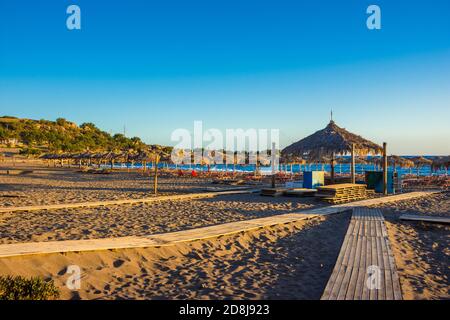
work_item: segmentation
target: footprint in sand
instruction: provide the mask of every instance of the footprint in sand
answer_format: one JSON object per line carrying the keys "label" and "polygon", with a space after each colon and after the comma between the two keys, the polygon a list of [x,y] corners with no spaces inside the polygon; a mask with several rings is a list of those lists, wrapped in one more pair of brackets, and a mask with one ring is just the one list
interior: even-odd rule
{"label": "footprint in sand", "polygon": [[113,265],[116,269],[117,268],[121,267],[124,263],[126,261],[119,259],[117,261],[116,259],[113,263]]}

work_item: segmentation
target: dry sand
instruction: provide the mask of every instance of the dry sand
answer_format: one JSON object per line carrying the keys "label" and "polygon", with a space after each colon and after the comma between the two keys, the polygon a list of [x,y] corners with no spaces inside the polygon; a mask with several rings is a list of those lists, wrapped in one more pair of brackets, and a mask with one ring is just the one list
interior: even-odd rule
{"label": "dry sand", "polygon": [[[40,205],[94,201],[101,201],[123,199],[133,199],[153,196],[153,179],[149,174],[136,171],[129,172],[123,171],[115,171],[110,174],[95,174],[81,173],[77,169],[36,167],[25,166],[17,167],[18,170],[25,169],[30,169],[34,172],[20,175],[15,174],[7,175],[5,169],[0,166],[0,206],[17,206]],[[160,177],[158,190],[160,195],[200,192],[206,187],[211,185],[212,180],[188,177]]]}
{"label": "dry sand", "polygon": [[[228,236],[208,241],[199,241],[158,248],[59,254],[0,259],[0,274],[38,275],[47,278],[52,278],[62,291],[62,299],[106,299],[319,299],[332,271],[348,225],[350,214],[314,218],[306,221]],[[79,265],[82,270],[82,288],[77,292],[72,292],[65,287],[68,276],[66,272],[67,265]]]}
{"label": "dry sand", "polygon": [[[312,198],[302,198],[276,199],[255,194],[241,194],[239,195],[226,195],[208,199],[165,201],[132,205],[119,205],[103,207],[63,209],[44,211],[0,213],[0,243],[4,243],[88,239],[137,235],[146,235],[176,231],[211,225],[295,212],[324,205]],[[120,172],[109,175],[101,175],[83,174],[72,171],[42,171],[38,168],[34,173],[23,175],[0,175],[0,183],[5,183],[0,194],[0,206],[20,206],[41,203],[61,203],[98,200],[140,198],[149,195],[149,178],[137,173]],[[210,184],[208,180],[201,179],[161,177],[159,181],[160,187],[166,193],[200,192]]]}
{"label": "dry sand", "polygon": [[[0,259],[0,274],[38,275],[54,279],[62,291],[62,298],[105,299],[183,299],[187,298],[208,299],[254,299],[265,298],[319,299],[330,275],[340,249],[350,214],[331,216],[205,241],[200,241],[163,248],[139,249],[60,254]],[[0,214],[0,243],[97,238],[161,233],[279,214],[296,212],[322,205],[313,199],[275,198],[247,194],[221,196],[216,198],[143,204],[33,212]],[[404,299],[449,299],[449,265],[450,247],[449,226],[400,221],[399,215],[405,213],[450,216],[450,199],[449,192],[428,197],[381,205],[384,215],[400,278]],[[151,195],[151,179],[138,173],[119,172],[108,175],[81,174],[72,170],[36,167],[33,173],[22,175],[0,175],[0,206],[16,206],[147,197]],[[161,177],[160,182],[161,194],[170,194],[202,191],[211,182],[204,179]],[[82,287],[79,292],[70,292],[64,285],[67,278],[65,271],[70,264],[79,265],[83,269]]]}
{"label": "dry sand", "polygon": [[399,275],[404,299],[450,299],[450,226],[426,223],[402,221],[397,218],[402,214],[409,214],[450,216],[450,193],[448,192],[427,197],[392,203],[388,205],[378,206],[383,209],[390,242],[392,246]]}
{"label": "dry sand", "polygon": [[204,199],[176,201],[166,201],[144,204],[71,209],[43,211],[8,213],[0,213],[0,243],[40,241],[88,239],[137,235],[146,235],[176,231],[211,225],[295,212],[318,206],[317,201],[305,199],[294,199],[286,201],[276,200],[255,194],[243,194],[241,195],[227,195]]}

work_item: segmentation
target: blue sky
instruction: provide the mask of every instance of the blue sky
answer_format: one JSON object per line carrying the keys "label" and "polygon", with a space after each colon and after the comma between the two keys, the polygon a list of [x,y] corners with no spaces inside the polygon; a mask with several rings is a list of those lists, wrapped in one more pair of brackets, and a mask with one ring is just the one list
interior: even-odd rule
{"label": "blue sky", "polygon": [[[171,144],[170,133],[177,128],[192,129],[194,120],[202,120],[205,128],[277,128],[281,130],[281,145],[285,146],[325,126],[332,107],[336,123],[381,144],[386,140],[392,154],[449,154],[450,82],[450,2],[446,0],[416,1],[348,0],[344,1],[260,0],[218,0],[112,1],[84,0],[10,1],[0,0],[0,114],[39,119],[63,117],[78,123],[93,122],[106,131],[122,132],[124,124],[128,136],[139,136],[149,143]],[[366,8],[371,4],[380,5],[382,15],[382,29],[371,31],[366,28]],[[66,27],[66,9],[71,3],[81,7],[82,30],[69,31]]]}

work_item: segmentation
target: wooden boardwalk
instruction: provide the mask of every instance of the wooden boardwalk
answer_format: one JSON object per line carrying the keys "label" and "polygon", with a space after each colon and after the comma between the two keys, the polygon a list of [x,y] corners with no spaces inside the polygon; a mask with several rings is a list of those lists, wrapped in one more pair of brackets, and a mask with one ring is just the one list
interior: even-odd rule
{"label": "wooden boardwalk", "polygon": [[0,207],[0,213],[24,212],[65,209],[87,207],[95,207],[115,205],[149,203],[161,201],[194,199],[209,198],[221,195],[240,194],[259,192],[259,189],[250,189],[248,188],[244,190],[236,190],[236,189],[228,191],[221,190],[221,191],[185,194],[158,196],[135,199],[127,199],[104,201],[100,201],[76,203],[68,203],[49,205],[24,206],[22,207]]}
{"label": "wooden boardwalk", "polygon": [[0,258],[40,254],[106,250],[121,249],[169,246],[178,243],[209,239],[267,227],[284,224],[317,217],[317,215],[305,214],[286,214],[270,217],[241,221],[175,232],[151,235],[149,236],[135,236],[111,238],[82,240],[74,240],[20,243],[8,244],[0,245]]}
{"label": "wooden boardwalk", "polygon": [[[402,200],[432,194],[429,192],[416,192],[408,194],[404,194],[354,202],[343,205],[337,205],[287,214],[271,216],[269,217],[235,222],[200,228],[169,233],[151,235],[147,236],[137,236],[110,238],[83,240],[72,240],[41,242],[35,242],[6,244],[0,245],[0,258],[40,254],[89,251],[121,249],[128,248],[136,248],[157,247],[165,245],[171,245],[181,242],[186,242],[204,239],[216,238],[221,236],[245,232],[261,228],[290,223],[306,219],[312,218],[319,215],[325,215],[343,212],[358,206],[362,206]],[[230,194],[248,192],[253,192],[251,189],[246,191],[220,192],[220,194]],[[207,197],[217,195],[215,192],[214,195],[206,194]]]}
{"label": "wooden boardwalk", "polygon": [[[76,203],[66,203],[50,205],[41,205],[17,207],[0,207],[0,213],[25,212],[38,211],[53,210],[77,208],[88,207],[97,207],[115,205],[124,205],[144,203],[149,203],[161,201],[167,201],[184,200],[210,198],[222,195],[256,193],[260,192],[260,189],[248,189],[235,189],[227,191],[223,189],[219,191],[174,195],[159,196],[135,199],[126,199],[103,201],[99,201]],[[435,191],[420,191],[416,192],[413,192],[388,196],[384,197],[357,201],[348,203],[330,206],[310,211],[319,214],[328,214],[342,212],[358,206],[366,206],[410,199],[433,194],[434,193],[440,193]]]}
{"label": "wooden boardwalk", "polygon": [[416,221],[423,222],[435,223],[444,224],[450,224],[450,219],[449,217],[437,216],[432,216],[416,215],[412,215],[404,214],[399,217],[400,220]]}
{"label": "wooden boardwalk", "polygon": [[383,216],[380,209],[355,208],[342,246],[333,271],[322,296],[322,300],[401,300],[402,297],[399,280],[392,251],[391,251]]}
{"label": "wooden boardwalk", "polygon": [[420,197],[429,196],[433,194],[440,193],[440,191],[415,191],[417,192],[412,192],[393,195],[363,200],[356,201],[342,204],[333,205],[321,208],[315,209],[309,211],[310,213],[319,214],[332,214],[350,210],[354,208],[366,206],[377,205],[393,202],[407,200]]}

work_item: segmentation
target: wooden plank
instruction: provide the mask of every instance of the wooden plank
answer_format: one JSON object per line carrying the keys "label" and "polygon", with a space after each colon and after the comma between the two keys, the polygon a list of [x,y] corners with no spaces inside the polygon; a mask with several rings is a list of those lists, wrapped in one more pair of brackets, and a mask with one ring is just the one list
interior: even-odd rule
{"label": "wooden plank", "polygon": [[380,205],[381,204],[399,201],[405,200],[427,196],[434,194],[440,193],[440,191],[418,191],[416,192],[412,192],[376,198],[357,201],[349,203],[342,204],[338,204],[320,208],[308,210],[303,211],[303,213],[318,214],[323,215],[334,214],[347,211],[356,208],[364,206]]}
{"label": "wooden plank", "polygon": [[384,237],[385,241],[386,250],[388,263],[390,272],[391,280],[392,278],[393,295],[393,299],[396,300],[401,300],[402,296],[399,278],[396,267],[394,257],[392,251],[390,247],[389,241],[385,224],[383,223],[382,227],[383,231],[383,233],[387,235]]}
{"label": "wooden plank", "polygon": [[[251,189],[247,190],[241,190],[217,192],[208,192],[191,194],[175,195],[152,197],[137,199],[129,199],[76,203],[69,203],[50,205],[16,207],[0,207],[0,213],[21,212],[66,209],[84,207],[94,207],[114,205],[120,205],[144,203],[148,203],[161,201],[178,200],[195,199],[208,198],[222,195],[237,194],[256,193],[260,191],[260,189]],[[323,208],[314,209],[305,211],[311,214],[332,214],[342,212],[356,207],[374,205],[397,201],[405,200],[434,194],[440,192],[434,191],[424,191],[420,192],[413,192],[389,196],[365,200],[356,201],[351,203],[339,204]]]}
{"label": "wooden plank", "polygon": [[387,246],[388,258],[389,262],[390,270],[392,281],[394,300],[402,300],[402,295],[401,291],[399,278],[396,267],[394,258],[388,241],[386,242]]}
{"label": "wooden plank", "polygon": [[382,242],[381,243],[383,255],[383,263],[385,272],[384,276],[385,276],[384,280],[385,284],[385,296],[387,300],[393,300],[394,298],[393,289],[392,278],[389,261],[387,247],[387,238],[384,238]]}
{"label": "wooden plank", "polygon": [[363,239],[362,237],[358,237],[356,248],[355,258],[352,265],[352,270],[347,291],[345,296],[345,300],[355,300],[357,288],[357,282],[359,271],[359,266],[361,258],[361,252],[363,243]]}
{"label": "wooden plank", "polygon": [[[388,242],[387,233],[384,223],[384,218],[380,209],[355,208],[352,217],[350,225],[344,240],[345,246],[341,248],[338,260],[322,297],[322,299],[370,300],[401,299],[401,293],[399,283],[395,284],[396,278],[398,281],[398,276]],[[380,279],[379,287],[373,288],[368,287],[367,283],[369,274],[367,273],[370,266],[378,267],[375,272],[379,272]]]}
{"label": "wooden plank", "polygon": [[[383,255],[381,243],[386,240],[382,237],[377,235],[376,240],[376,248],[378,265],[380,269],[380,278],[381,276],[380,285],[381,285],[378,291],[378,295],[377,299],[380,300],[385,300],[385,280],[384,282],[385,277],[384,275],[385,271],[383,259]],[[378,226],[378,220],[377,222],[376,220],[377,224]]]}
{"label": "wooden plank", "polygon": [[0,245],[0,258],[38,254],[60,253],[67,252],[93,251],[115,249],[153,247],[172,245],[176,243],[206,239],[244,232],[261,228],[293,222],[316,217],[316,215],[302,214],[288,214],[235,222],[169,233],[157,234],[139,237],[124,237],[99,239],[38,242],[6,244]]}
{"label": "wooden plank", "polygon": [[333,269],[332,274],[330,278],[324,291],[323,299],[330,299],[333,288],[335,284],[341,268],[343,267],[343,263],[345,254],[350,245],[350,241],[352,233],[356,226],[355,221],[352,219],[349,224],[343,243],[334,268]]}
{"label": "wooden plank", "polygon": [[351,220],[346,234],[344,238],[342,246],[335,265],[334,267],[331,275],[329,281],[328,281],[323,293],[322,298],[324,300],[330,299],[330,295],[334,285],[336,281],[337,276],[341,267],[342,267],[342,262],[345,252],[347,249],[350,237],[352,233],[355,226],[355,221]]}
{"label": "wooden plank", "polygon": [[366,253],[365,260],[365,264],[363,282],[363,287],[361,299],[364,300],[369,300],[370,296],[370,293],[368,288],[366,284],[367,278],[367,269],[371,264],[371,239],[370,237],[366,237],[366,248],[365,255]]}
{"label": "wooden plank", "polygon": [[400,220],[415,221],[444,224],[450,224],[450,218],[448,217],[436,216],[432,216],[414,215],[404,214],[399,217]]}
{"label": "wooden plank", "polygon": [[372,237],[376,237],[376,220],[375,222],[374,217],[370,222],[370,234]]}
{"label": "wooden plank", "polygon": [[381,224],[382,222],[378,220],[376,220],[375,223],[375,236],[378,237],[383,237],[383,235],[381,231]]}
{"label": "wooden plank", "polygon": [[[378,262],[377,249],[377,238],[373,236],[370,237],[371,241],[371,266],[374,266],[380,268],[380,266]],[[370,296],[370,300],[377,300],[378,292],[377,293],[378,289],[376,288],[372,288],[370,289],[369,290]],[[373,223],[373,221],[369,221],[372,223]]]}
{"label": "wooden plank", "polygon": [[135,199],[127,199],[104,201],[87,202],[77,203],[68,203],[49,205],[23,206],[24,207],[0,207],[0,213],[21,212],[26,212],[48,210],[53,210],[86,207],[95,207],[115,205],[123,205],[143,203],[149,203],[161,201],[169,201],[193,199],[209,198],[222,195],[243,194],[259,192],[259,189],[247,189],[245,190],[224,191],[218,192],[210,192],[174,195],[160,196]]}
{"label": "wooden plank", "polygon": [[362,300],[363,292],[366,285],[365,281],[366,277],[366,260],[367,254],[366,256],[367,246],[367,239],[366,237],[362,237],[361,242],[361,253],[359,265],[358,270],[357,282],[354,296],[354,300]]}
{"label": "wooden plank", "polygon": [[329,298],[331,300],[336,300],[338,296],[342,281],[344,277],[346,270],[346,268],[351,268],[349,267],[348,266],[348,262],[353,243],[355,240],[355,236],[349,236],[348,244],[343,256],[342,261],[337,271],[337,275],[330,293]]}
{"label": "wooden plank", "polygon": [[355,259],[356,254],[358,246],[359,238],[361,237],[357,236],[352,238],[354,238],[355,243],[353,243],[349,254],[349,258],[347,263],[346,266],[347,267],[338,292],[337,300],[344,300],[346,296],[351,276],[354,269]]}

